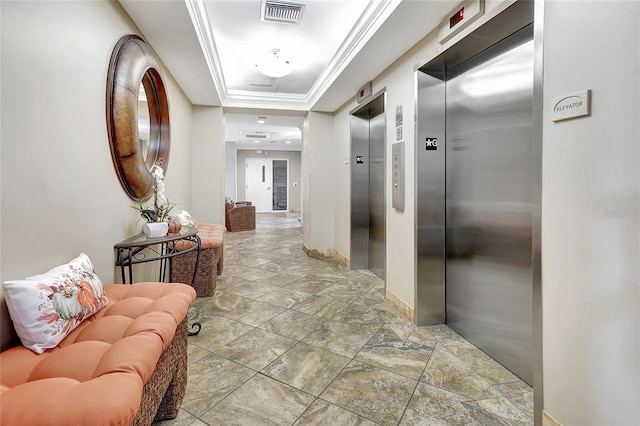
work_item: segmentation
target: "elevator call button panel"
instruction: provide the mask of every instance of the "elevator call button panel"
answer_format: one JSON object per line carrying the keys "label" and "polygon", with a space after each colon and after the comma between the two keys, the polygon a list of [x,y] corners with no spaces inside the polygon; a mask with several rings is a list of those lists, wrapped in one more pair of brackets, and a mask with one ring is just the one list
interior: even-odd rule
{"label": "elevator call button panel", "polygon": [[392,145],[392,207],[399,210],[404,210],[405,186],[405,142],[398,142],[393,144]]}

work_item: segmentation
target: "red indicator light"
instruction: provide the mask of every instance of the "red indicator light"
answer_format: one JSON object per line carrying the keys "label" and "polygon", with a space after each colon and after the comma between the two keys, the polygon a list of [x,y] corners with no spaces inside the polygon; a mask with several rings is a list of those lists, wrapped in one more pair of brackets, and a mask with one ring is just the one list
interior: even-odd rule
{"label": "red indicator light", "polygon": [[450,28],[452,28],[464,19],[464,7],[463,7],[450,18]]}

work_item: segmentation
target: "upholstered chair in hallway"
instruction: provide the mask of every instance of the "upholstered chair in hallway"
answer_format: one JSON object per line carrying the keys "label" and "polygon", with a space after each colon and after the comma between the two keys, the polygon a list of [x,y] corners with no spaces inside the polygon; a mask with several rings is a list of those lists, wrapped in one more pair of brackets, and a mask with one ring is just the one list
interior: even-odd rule
{"label": "upholstered chair in hallway", "polygon": [[251,202],[245,201],[241,201],[233,203],[225,202],[225,224],[227,231],[232,232],[254,230],[256,225],[255,216],[255,206],[253,206]]}

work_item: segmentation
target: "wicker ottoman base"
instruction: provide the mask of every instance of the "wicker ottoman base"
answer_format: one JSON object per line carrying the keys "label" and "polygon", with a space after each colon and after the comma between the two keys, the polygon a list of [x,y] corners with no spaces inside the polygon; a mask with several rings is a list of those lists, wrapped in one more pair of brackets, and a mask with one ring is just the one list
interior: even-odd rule
{"label": "wicker ottoman base", "polygon": [[151,377],[145,385],[139,410],[131,425],[150,425],[155,421],[170,419],[177,417],[186,389],[187,381],[187,318],[179,325],[172,341],[162,354]]}
{"label": "wicker ottoman base", "polygon": [[[216,276],[222,273],[222,266],[223,262],[222,255],[223,249],[221,248],[205,248],[201,250],[201,255],[198,269],[196,273],[196,278],[193,286],[198,297],[214,295],[216,287]],[[192,280],[196,259],[197,253],[195,250],[188,253],[172,258],[171,281],[190,284]]]}

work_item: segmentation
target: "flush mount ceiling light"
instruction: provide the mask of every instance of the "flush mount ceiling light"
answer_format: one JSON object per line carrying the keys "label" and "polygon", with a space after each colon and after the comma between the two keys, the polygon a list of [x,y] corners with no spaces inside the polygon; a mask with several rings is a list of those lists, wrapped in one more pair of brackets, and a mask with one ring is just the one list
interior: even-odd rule
{"label": "flush mount ceiling light", "polygon": [[283,77],[289,74],[292,70],[291,63],[280,55],[280,49],[270,49],[265,55],[256,65],[257,69],[268,77],[275,78]]}

